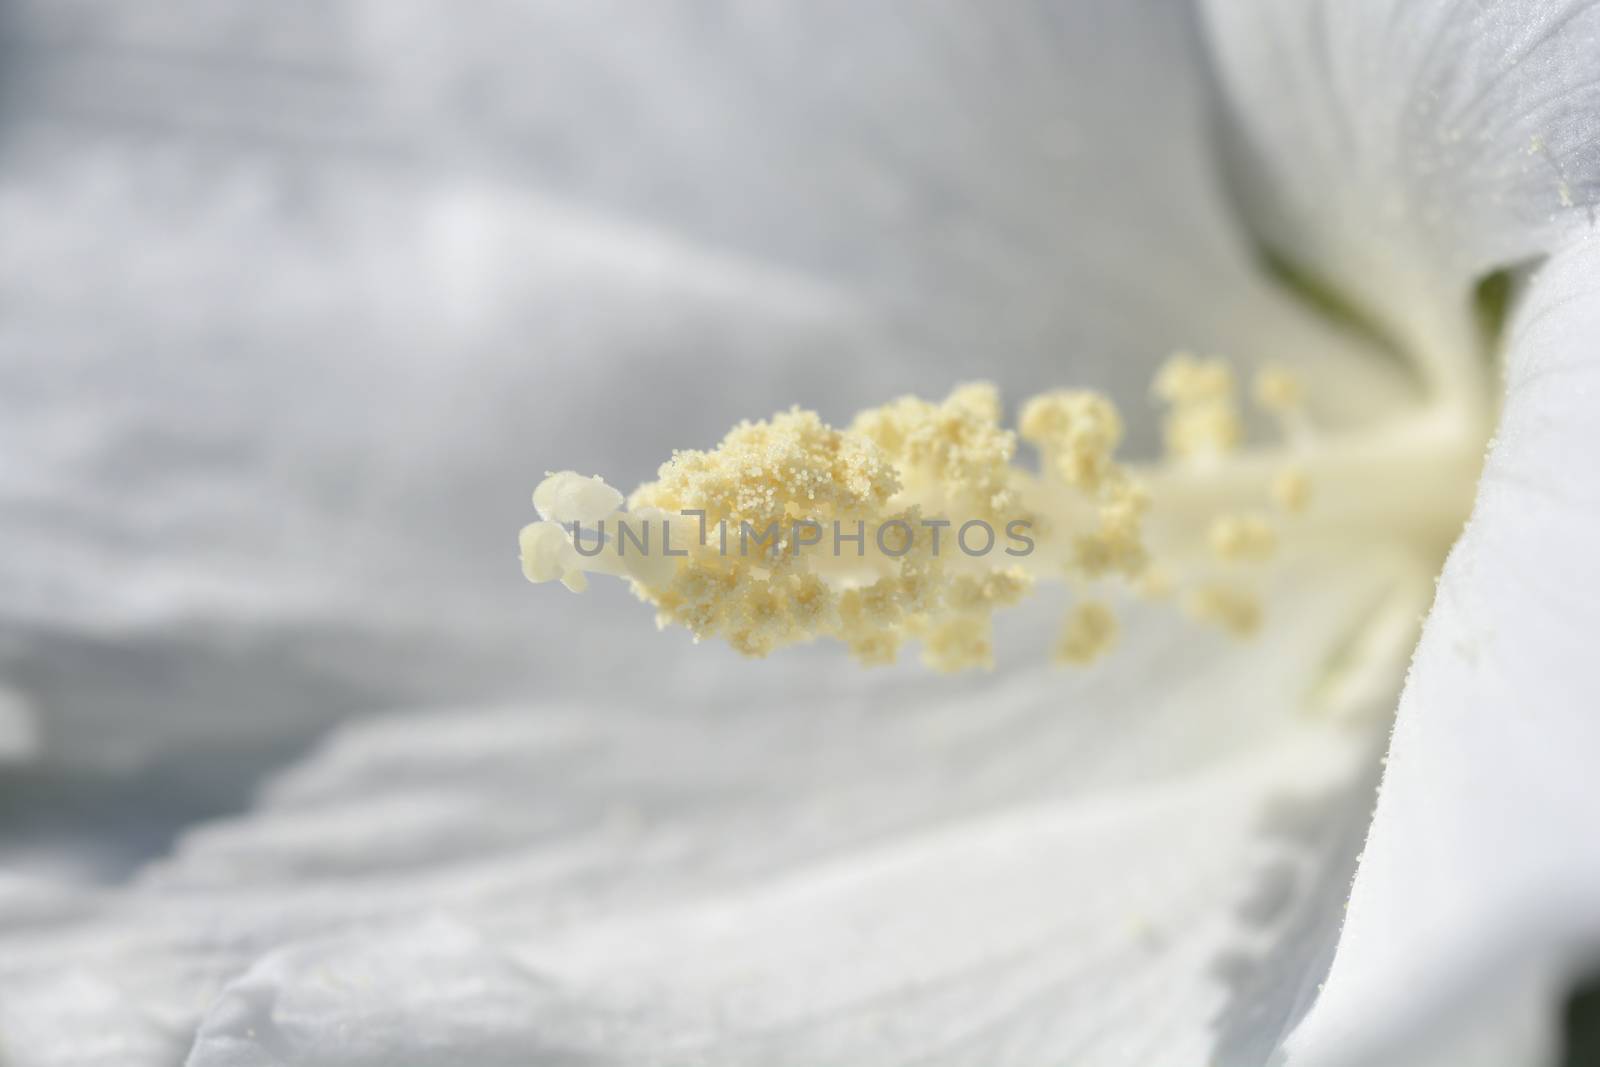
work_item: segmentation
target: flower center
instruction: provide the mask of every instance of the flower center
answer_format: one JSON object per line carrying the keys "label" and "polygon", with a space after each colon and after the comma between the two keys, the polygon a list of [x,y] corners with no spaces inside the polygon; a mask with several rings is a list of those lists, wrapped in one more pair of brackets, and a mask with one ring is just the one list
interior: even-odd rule
{"label": "flower center", "polygon": [[[999,393],[987,384],[962,385],[940,403],[907,397],[862,413],[842,430],[799,408],[734,428],[714,450],[679,452],[627,500],[603,481],[566,472],[549,475],[533,495],[542,520],[521,530],[524,575],[582,591],[591,572],[621,576],[656,610],[659,624],[686,627],[696,639],[719,637],[749,656],[820,638],[840,640],[864,663],[887,663],[909,642],[920,643],[924,661],[940,671],[993,666],[992,616],[1043,582],[1064,582],[1075,596],[1055,647],[1060,662],[1091,663],[1115,646],[1119,605],[1131,598],[1166,600],[1195,621],[1247,639],[1271,618],[1270,578],[1287,559],[1310,552],[1386,551],[1429,575],[1459,529],[1471,500],[1480,451],[1470,427],[1441,408],[1362,432],[1321,433],[1305,410],[1300,383],[1284,368],[1266,367],[1250,383],[1248,407],[1228,362],[1179,354],[1160,368],[1151,392],[1164,411],[1164,457],[1151,464],[1118,461],[1124,422],[1115,404],[1097,392],[1062,390],[1033,397],[1022,406],[1016,432],[1002,428]],[[1250,408],[1273,428],[1267,442],[1245,443]],[[1038,449],[1037,474],[1014,463],[1019,437]]]}

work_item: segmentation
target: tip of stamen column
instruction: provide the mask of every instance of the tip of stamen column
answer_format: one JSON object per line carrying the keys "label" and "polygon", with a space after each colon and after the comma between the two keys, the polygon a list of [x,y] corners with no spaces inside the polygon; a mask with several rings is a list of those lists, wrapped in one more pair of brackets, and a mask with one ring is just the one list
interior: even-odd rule
{"label": "tip of stamen column", "polygon": [[533,493],[533,503],[541,518],[558,523],[583,522],[595,522],[610,515],[621,507],[624,499],[622,493],[607,484],[598,476],[585,477],[570,470],[558,472],[548,472]]}

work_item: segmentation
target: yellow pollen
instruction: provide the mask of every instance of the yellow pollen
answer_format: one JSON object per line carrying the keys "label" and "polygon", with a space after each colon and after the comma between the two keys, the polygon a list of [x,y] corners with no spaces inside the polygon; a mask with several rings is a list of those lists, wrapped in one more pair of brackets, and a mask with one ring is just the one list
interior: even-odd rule
{"label": "yellow pollen", "polygon": [[[628,499],[629,514],[665,515],[674,558],[660,557],[649,570],[637,564],[625,572],[638,596],[655,606],[660,625],[685,627],[697,638],[720,637],[744,654],[761,657],[781,647],[822,637],[838,639],[866,663],[891,663],[904,643],[918,639],[929,664],[952,671],[992,665],[991,617],[994,609],[1015,603],[1032,586],[1032,577],[1005,548],[1019,549],[1033,516],[1021,503],[1013,433],[1000,427],[999,397],[991,385],[962,386],[939,404],[908,397],[861,414],[847,431],[827,426],[812,412],[794,410],[737,426],[711,451],[680,451]],[[616,568],[563,555],[542,531],[533,535],[530,580],[561,577],[578,562],[595,571]],[[565,475],[560,487],[588,489],[586,481]]]}
{"label": "yellow pollen", "polygon": [[962,616],[943,621],[930,628],[923,638],[925,664],[936,669],[951,672],[973,668],[989,668],[993,666],[992,627],[987,617]]}
{"label": "yellow pollen", "polygon": [[1149,566],[1140,576],[1133,587],[1137,595],[1147,600],[1160,600],[1173,595],[1175,583],[1171,575],[1163,568],[1156,566]]}
{"label": "yellow pollen", "polygon": [[1016,434],[1000,428],[1001,407],[997,388],[985,382],[958,386],[943,403],[936,404],[909,396],[857,415],[848,436],[876,445],[880,459],[892,466],[907,493],[937,496],[966,518],[990,518],[1016,509],[1011,462],[1016,450]]}
{"label": "yellow pollen", "polygon": [[1114,470],[1112,456],[1123,436],[1122,420],[1114,405],[1105,397],[1092,392],[1060,390],[1032,398],[1022,409],[1019,426],[1022,437],[1040,449],[1047,469],[1069,485],[1092,491],[1101,490]]}
{"label": "yellow pollen", "polygon": [[1055,649],[1056,660],[1073,665],[1086,665],[1098,659],[1114,645],[1118,632],[1117,619],[1109,607],[1100,601],[1085,601],[1076,605],[1069,614]]}
{"label": "yellow pollen", "polygon": [[1277,546],[1277,537],[1271,525],[1259,515],[1225,515],[1214,520],[1209,528],[1208,540],[1213,553],[1220,559],[1230,562],[1259,562],[1271,557]]}
{"label": "yellow pollen", "polygon": [[1186,606],[1191,615],[1201,621],[1216,625],[1237,637],[1249,637],[1259,629],[1262,619],[1262,611],[1259,599],[1247,591],[1222,583],[1211,583],[1198,588],[1189,595]]}
{"label": "yellow pollen", "polygon": [[1169,409],[1164,424],[1164,438],[1168,454],[1176,460],[1214,460],[1238,447],[1243,431],[1237,399],[1234,372],[1222,359],[1200,359],[1188,353],[1178,353],[1169,359],[1158,372],[1153,385],[1153,394]]}
{"label": "yellow pollen", "polygon": [[1297,467],[1289,467],[1279,472],[1274,476],[1270,490],[1273,500],[1283,511],[1293,514],[1302,513],[1309,504],[1311,493],[1310,479],[1303,470]]}
{"label": "yellow pollen", "polygon": [[1281,366],[1269,364],[1258,370],[1254,379],[1252,393],[1256,404],[1263,411],[1283,417],[1300,409],[1303,401],[1302,387],[1298,378]]}

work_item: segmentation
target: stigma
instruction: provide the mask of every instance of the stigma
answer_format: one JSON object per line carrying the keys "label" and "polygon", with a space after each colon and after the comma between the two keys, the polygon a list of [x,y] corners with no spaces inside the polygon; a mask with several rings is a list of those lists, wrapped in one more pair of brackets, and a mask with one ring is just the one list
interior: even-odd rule
{"label": "stigma", "polygon": [[[907,396],[861,413],[839,428],[799,408],[734,427],[713,449],[678,451],[627,498],[600,479],[566,471],[549,474],[532,495],[540,520],[523,528],[519,540],[524,576],[582,592],[594,573],[618,577],[655,610],[658,625],[725,642],[746,656],[763,657],[789,644],[836,640],[865,664],[889,664],[910,644],[937,671],[989,668],[994,662],[994,615],[1046,584],[1061,584],[1072,599],[1053,649],[1059,663],[1084,667],[1112,652],[1121,631],[1116,606],[1136,599],[1160,601],[1198,624],[1246,641],[1271,621],[1271,571],[1286,554],[1329,537],[1378,536],[1424,541],[1464,517],[1473,471],[1466,471],[1466,494],[1435,505],[1417,494],[1392,496],[1390,510],[1371,509],[1371,484],[1393,468],[1392,433],[1367,433],[1354,443],[1320,434],[1306,410],[1301,382],[1282,366],[1260,368],[1246,389],[1227,360],[1178,353],[1155,374],[1150,396],[1162,411],[1163,455],[1138,464],[1121,459],[1125,419],[1110,397],[1088,390],[1053,390],[1022,403],[1015,430],[1004,427],[999,391],[988,383],[962,384],[939,402]],[[1420,459],[1425,485],[1456,486],[1463,463],[1424,427],[1406,426],[1397,435]],[[1018,461],[1021,442],[1037,453],[1036,470]],[[1450,477],[1430,466],[1437,453],[1449,459]],[[1253,426],[1267,427],[1266,440],[1247,440]]]}

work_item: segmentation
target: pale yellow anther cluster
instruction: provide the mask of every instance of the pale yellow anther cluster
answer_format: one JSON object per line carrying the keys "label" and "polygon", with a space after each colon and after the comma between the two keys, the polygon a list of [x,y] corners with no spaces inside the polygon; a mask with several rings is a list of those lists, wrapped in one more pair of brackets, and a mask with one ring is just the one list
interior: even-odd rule
{"label": "pale yellow anther cluster", "polygon": [[1186,599],[1186,608],[1194,618],[1220,627],[1236,636],[1245,637],[1252,635],[1260,628],[1263,614],[1259,598],[1248,591],[1226,583],[1210,583],[1193,590]]}
{"label": "pale yellow anther cluster", "polygon": [[654,507],[671,514],[684,509],[704,509],[708,526],[726,521],[736,526],[745,519],[760,527],[798,513],[811,517],[873,518],[882,515],[901,484],[894,464],[868,440],[827,427],[815,413],[796,408],[765,421],[739,423],[713,451],[681,450],[659,469],[657,481],[642,486],[628,499],[629,508]]}
{"label": "pale yellow anther cluster", "polygon": [[[892,663],[908,643],[920,644],[924,661],[943,671],[988,667],[994,663],[992,615],[1029,594],[1037,580],[1064,579],[1082,590],[1112,581],[1147,599],[1176,595],[1190,616],[1242,637],[1260,628],[1260,599],[1216,568],[1267,561],[1276,551],[1281,530],[1261,513],[1228,510],[1200,529],[1167,521],[1161,557],[1153,557],[1144,527],[1161,499],[1152,500],[1144,478],[1117,461],[1124,420],[1109,399],[1092,391],[1060,390],[1033,397],[1021,409],[1017,429],[1042,457],[1038,479],[1013,466],[1019,434],[1003,427],[1000,397],[992,385],[969,383],[938,402],[906,397],[861,413],[843,430],[800,408],[737,426],[712,450],[678,452],[626,500],[602,481],[568,472],[550,475],[534,494],[541,518],[520,534],[523,571],[532,582],[560,581],[577,592],[591,572],[629,579],[637,596],[655,606],[659,625],[684,627],[698,639],[716,637],[750,657],[821,638],[840,640],[865,664]],[[1235,376],[1226,362],[1178,353],[1161,368],[1152,390],[1166,407],[1165,440],[1172,463],[1152,484],[1211,477],[1243,437]],[[1086,595],[1070,610],[1054,648],[1057,661],[1082,665],[1100,659],[1117,641],[1119,621],[1104,599]],[[957,532],[969,519],[1000,532],[1019,519],[1039,543],[1038,552],[981,554],[957,549]],[[1255,378],[1254,401],[1286,425],[1301,409],[1300,385],[1291,375],[1272,368]],[[1292,513],[1305,508],[1311,483],[1300,466],[1288,465],[1259,490],[1261,503]],[[645,538],[655,531],[655,551],[628,555],[593,549]],[[892,548],[874,536],[893,526]],[[795,524],[813,526],[809,538]]]}
{"label": "pale yellow anther cluster", "polygon": [[[1012,467],[1016,436],[999,428],[999,401],[991,386],[963,386],[940,404],[907,398],[862,414],[848,431],[827,426],[813,413],[796,410],[736,428],[714,450],[680,452],[630,498],[630,508],[655,508],[667,513],[704,512],[708,544],[692,546],[665,583],[634,582],[638,595],[657,606],[659,622],[684,626],[698,638],[721,636],[742,653],[760,657],[780,647],[821,637],[838,638],[866,663],[891,663],[908,640],[920,640],[925,661],[942,670],[992,665],[992,612],[1019,599],[1032,584],[1004,553],[975,562],[956,554],[954,529],[930,530],[920,520],[945,515],[1002,521],[1019,513]],[[745,525],[758,532],[775,522],[780,530],[774,550],[743,554],[736,544]],[[823,546],[813,555],[791,550],[793,521],[817,522]],[[865,534],[865,547],[830,545],[836,525],[848,535]],[[878,529],[885,529],[889,556],[874,541]],[[938,553],[932,542],[939,532],[945,537]]]}
{"label": "pale yellow anther cluster", "polygon": [[1274,476],[1270,489],[1270,494],[1275,504],[1284,511],[1293,514],[1303,512],[1310,503],[1311,486],[1309,477],[1304,470],[1296,466],[1291,466],[1280,471]]}
{"label": "pale yellow anther cluster", "polygon": [[1208,532],[1208,540],[1212,551],[1219,559],[1229,562],[1259,562],[1270,558],[1277,547],[1277,534],[1269,521],[1260,515],[1248,514],[1230,514],[1214,518]]}
{"label": "pale yellow anther cluster", "polygon": [[1288,415],[1299,410],[1303,401],[1303,390],[1298,377],[1280,365],[1270,364],[1259,369],[1255,375],[1252,392],[1255,403],[1262,410],[1278,416]]}
{"label": "pale yellow anther cluster", "polygon": [[1017,435],[1000,427],[1002,412],[998,390],[988,383],[971,383],[957,387],[942,403],[907,396],[857,415],[849,431],[873,443],[896,469],[907,496],[934,512],[991,520],[1015,514],[1018,500],[1012,463],[1016,451]]}
{"label": "pale yellow anther cluster", "polygon": [[[1281,365],[1269,364],[1257,370],[1252,389],[1253,399],[1259,409],[1276,419],[1281,433],[1289,442],[1303,444],[1312,435],[1304,409],[1304,389],[1298,377]],[[1302,513],[1309,504],[1311,489],[1309,476],[1300,465],[1291,465],[1282,469],[1274,476],[1269,489],[1270,498],[1280,510],[1291,514]]]}
{"label": "pale yellow anther cluster", "polygon": [[1226,361],[1217,358],[1203,359],[1188,353],[1176,353],[1159,370],[1153,384],[1153,393],[1168,409],[1163,428],[1167,453],[1175,459],[1190,460],[1216,459],[1235,449],[1242,438],[1243,426],[1237,399],[1235,373]]}
{"label": "pale yellow anther cluster", "polygon": [[1148,497],[1113,458],[1123,436],[1123,422],[1114,404],[1103,395],[1088,391],[1058,390],[1032,398],[1022,408],[1019,424],[1022,436],[1040,451],[1044,472],[1095,500],[1098,521],[1095,527],[1072,537],[1071,564],[1085,576],[1093,578],[1114,574],[1132,578],[1143,572],[1148,556],[1142,537],[1142,522],[1148,507]]}
{"label": "pale yellow anther cluster", "polygon": [[1142,537],[1142,523],[1149,506],[1148,496],[1137,484],[1124,479],[1107,483],[1102,490],[1102,500],[1097,510],[1098,522],[1095,528],[1072,538],[1071,564],[1082,576],[1093,579],[1114,576],[1135,579],[1141,576],[1148,566],[1149,554]]}
{"label": "pale yellow anther cluster", "polygon": [[948,671],[991,667],[994,661],[992,615],[996,609],[1013,605],[1034,589],[1032,579],[1018,567],[955,577],[946,588],[941,610],[923,619],[908,620],[906,631],[922,640],[925,661],[939,669]]}
{"label": "pale yellow anther cluster", "polygon": [[1133,590],[1140,597],[1147,600],[1161,600],[1173,595],[1175,585],[1173,577],[1166,568],[1153,565],[1147,566],[1133,585]]}
{"label": "pale yellow anther cluster", "polygon": [[1103,656],[1115,643],[1119,629],[1116,616],[1107,605],[1099,601],[1084,601],[1077,604],[1069,614],[1055,647],[1055,657],[1060,662],[1079,666],[1091,663]]}
{"label": "pale yellow anther cluster", "polygon": [[1098,492],[1118,472],[1112,458],[1123,437],[1122,418],[1113,403],[1101,394],[1087,391],[1058,390],[1032,398],[1022,408],[1018,424],[1022,437],[1039,449],[1045,469],[1067,484],[1091,492]]}
{"label": "pale yellow anther cluster", "polygon": [[[688,553],[659,585],[635,581],[635,592],[657,607],[659,623],[682,625],[698,638],[721,636],[742,653],[756,656],[833,629],[897,625],[907,609],[920,606],[900,585],[917,577],[911,564],[872,585],[868,600],[851,604],[850,618],[843,617],[837,593],[792,554],[793,519],[877,522],[890,517],[889,500],[901,487],[894,467],[872,443],[826,426],[815,413],[791,409],[769,421],[741,423],[712,451],[681,451],[659,469],[657,480],[638,488],[629,500],[630,509],[655,508],[669,515],[703,511],[696,519],[681,518]],[[703,521],[707,543],[698,543]]]}

